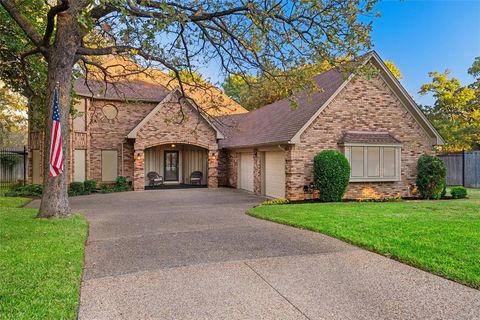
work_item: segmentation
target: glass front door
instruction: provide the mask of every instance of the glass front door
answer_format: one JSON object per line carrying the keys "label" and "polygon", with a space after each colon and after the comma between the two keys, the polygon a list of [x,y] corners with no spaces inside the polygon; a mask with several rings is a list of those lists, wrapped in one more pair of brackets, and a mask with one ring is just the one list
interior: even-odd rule
{"label": "glass front door", "polygon": [[179,152],[177,151],[165,151],[164,156],[165,161],[164,164],[164,169],[165,181],[178,181],[179,179]]}

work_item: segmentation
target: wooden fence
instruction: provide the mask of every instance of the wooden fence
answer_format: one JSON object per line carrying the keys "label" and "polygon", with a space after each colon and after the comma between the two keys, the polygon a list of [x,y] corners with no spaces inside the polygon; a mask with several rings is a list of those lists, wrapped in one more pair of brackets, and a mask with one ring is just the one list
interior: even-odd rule
{"label": "wooden fence", "polygon": [[452,186],[459,185],[474,188],[480,188],[480,151],[465,151],[463,152],[442,154],[438,156],[444,161],[447,168],[447,185]]}

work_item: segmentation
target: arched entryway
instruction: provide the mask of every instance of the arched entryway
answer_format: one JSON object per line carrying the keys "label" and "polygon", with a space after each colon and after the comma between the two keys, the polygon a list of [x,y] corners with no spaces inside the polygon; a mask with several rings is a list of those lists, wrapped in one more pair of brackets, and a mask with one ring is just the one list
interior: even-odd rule
{"label": "arched entryway", "polygon": [[[193,184],[201,186],[208,186],[209,154],[209,150],[198,146],[187,144],[179,144],[171,143],[150,147],[144,150],[144,175],[145,179],[144,183],[146,188],[152,187],[147,176],[149,172],[155,172],[164,179],[164,185],[169,186],[181,185],[190,186]],[[201,172],[201,178],[200,183],[191,180],[193,172]]]}

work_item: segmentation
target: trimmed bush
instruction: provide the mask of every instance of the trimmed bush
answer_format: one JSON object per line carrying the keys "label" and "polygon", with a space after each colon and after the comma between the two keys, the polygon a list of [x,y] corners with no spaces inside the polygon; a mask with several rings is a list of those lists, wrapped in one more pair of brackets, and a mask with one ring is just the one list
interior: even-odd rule
{"label": "trimmed bush", "polygon": [[451,187],[450,193],[452,197],[452,198],[457,199],[466,198],[467,196],[467,189],[461,186]]}
{"label": "trimmed bush", "polygon": [[84,183],[82,182],[71,182],[69,186],[69,190],[68,192],[69,196],[76,196],[85,194],[85,190]]}
{"label": "trimmed bush", "polygon": [[92,193],[96,192],[96,181],[94,180],[87,180],[83,183],[84,185],[85,193],[89,194]]}
{"label": "trimmed bush", "polygon": [[314,158],[314,183],[317,189],[319,189],[319,199],[326,202],[339,201],[341,200],[347,188],[350,177],[350,166],[348,161],[344,155],[338,151],[334,150],[326,150],[317,154]]}
{"label": "trimmed bush", "polygon": [[114,188],[115,190],[113,191],[127,191],[129,188],[128,182],[126,178],[127,177],[122,176],[118,176],[116,179],[115,185]]}
{"label": "trimmed bush", "polygon": [[441,196],[446,184],[446,180],[447,170],[443,161],[439,157],[424,154],[418,159],[417,168],[417,176],[416,183],[419,191],[422,198],[427,199],[439,199]]}

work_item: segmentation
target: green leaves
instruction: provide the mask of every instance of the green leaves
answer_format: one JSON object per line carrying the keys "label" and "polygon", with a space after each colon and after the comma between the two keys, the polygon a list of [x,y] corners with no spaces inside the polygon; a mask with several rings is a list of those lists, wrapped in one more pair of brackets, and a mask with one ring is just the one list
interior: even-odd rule
{"label": "green leaves", "polygon": [[419,159],[417,163],[417,175],[416,184],[421,195],[425,199],[439,199],[442,195],[442,193],[445,188],[446,184],[446,180],[447,170],[442,160],[438,157],[424,154]]}
{"label": "green leaves", "polygon": [[444,73],[436,72],[430,72],[429,75],[433,80],[429,83],[422,85],[419,93],[423,95],[432,94],[436,100],[433,107],[423,107],[424,111],[430,120],[448,143],[442,150],[447,151],[457,151],[475,149],[480,148],[480,57],[477,57],[472,66],[468,71],[471,75],[476,77],[475,82],[467,86],[463,86],[457,78],[450,78],[450,71],[446,70]]}
{"label": "green leaves", "polygon": [[319,197],[320,200],[326,202],[341,201],[342,198],[347,189],[350,177],[350,164],[343,154],[336,150],[325,150],[314,156],[314,184],[320,190]]}

